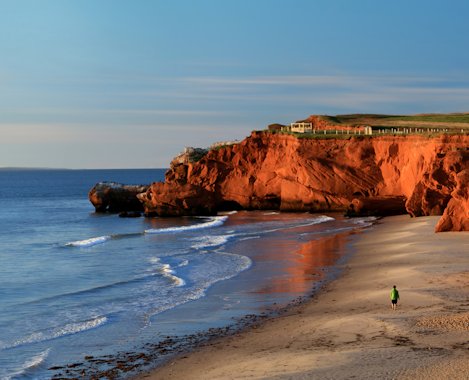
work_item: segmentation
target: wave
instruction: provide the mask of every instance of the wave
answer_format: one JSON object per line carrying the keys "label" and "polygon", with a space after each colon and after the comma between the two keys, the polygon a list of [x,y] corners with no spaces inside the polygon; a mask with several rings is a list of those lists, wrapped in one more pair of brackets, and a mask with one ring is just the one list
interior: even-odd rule
{"label": "wave", "polygon": [[181,267],[186,266],[189,264],[189,261],[186,259],[182,260],[177,266],[177,267]]}
{"label": "wave", "polygon": [[374,224],[378,219],[377,217],[372,216],[370,217],[355,218],[351,219],[351,221],[352,223],[359,226],[360,227],[368,227]]}
{"label": "wave", "polygon": [[306,226],[313,225],[326,222],[335,220],[335,218],[329,216],[323,215],[320,216],[307,223],[301,226]]}
{"label": "wave", "polygon": [[157,229],[151,229],[145,230],[145,233],[150,234],[176,233],[182,232],[202,229],[215,227],[223,225],[228,218],[228,216],[219,216],[215,217],[210,217],[208,222],[201,223],[188,226],[176,227],[161,228]]}
{"label": "wave", "polygon": [[88,247],[103,243],[111,239],[111,236],[107,235],[103,236],[91,238],[83,240],[76,241],[70,242],[65,244],[65,246],[84,247]]}
{"label": "wave", "polygon": [[16,341],[9,345],[2,347],[2,349],[12,348],[28,344],[38,343],[55,339],[69,335],[71,335],[82,332],[99,327],[107,322],[107,317],[102,316],[92,319],[88,320],[74,323],[70,323],[63,326],[48,329],[30,334],[30,335]]}
{"label": "wave", "polygon": [[220,215],[233,215],[238,213],[238,211],[234,210],[233,211],[229,211],[221,212]]}
{"label": "wave", "polygon": [[176,286],[180,287],[185,285],[185,281],[181,278],[174,275],[175,271],[173,270],[169,264],[163,264],[161,268],[160,269],[160,273],[165,277],[171,280]]}
{"label": "wave", "polygon": [[[318,217],[311,219],[305,223],[300,223],[285,227],[285,226],[270,229],[266,230],[263,230],[262,233],[269,233],[284,230],[296,228],[306,227],[331,221],[335,220],[335,218],[323,215]],[[260,232],[256,232],[257,235]]]}
{"label": "wave", "polygon": [[104,243],[112,239],[112,240],[123,239],[141,236],[144,234],[137,231],[137,233],[131,233],[117,234],[95,237],[87,239],[70,242],[66,243],[65,246],[86,247],[94,246],[95,245]]}
{"label": "wave", "polygon": [[24,375],[31,370],[40,365],[45,361],[49,354],[50,350],[50,348],[49,348],[45,350],[27,360],[20,368],[8,374],[4,377],[1,378],[5,380],[10,380],[19,376]]}
{"label": "wave", "polygon": [[144,318],[145,320],[150,321],[150,317],[191,301],[199,299],[205,296],[207,290],[212,286],[220,281],[227,280],[236,276],[243,271],[251,267],[252,265],[252,260],[246,256],[226,252],[220,253],[219,251],[218,255],[225,256],[237,261],[237,264],[234,271],[230,271],[230,273],[221,274],[211,278],[200,281],[199,279],[192,279],[196,286],[194,287],[190,287],[182,293],[180,298],[169,298],[166,302],[151,309],[146,312]]}
{"label": "wave", "polygon": [[[193,239],[196,243],[191,246],[192,249],[198,249],[196,250],[207,248],[220,246],[227,243],[229,239],[233,237],[240,236],[240,234],[233,233],[225,235],[213,235],[197,237]],[[262,231],[255,232],[255,236],[247,236],[239,238],[239,241],[256,238],[260,238],[259,233],[269,233],[292,228],[306,227],[335,220],[333,217],[323,215],[298,224],[295,224],[287,227],[283,225],[280,227],[262,230]]]}
{"label": "wave", "polygon": [[160,258],[158,257],[151,257],[148,259],[148,263],[149,262],[152,264],[156,264],[160,262]]}
{"label": "wave", "polygon": [[236,236],[233,234],[229,234],[231,235],[214,235],[204,236],[198,237],[193,239],[196,243],[191,246],[192,249],[202,249],[206,248],[215,247],[226,244],[231,237]]}
{"label": "wave", "polygon": [[[159,258],[155,257],[151,257],[147,261],[156,266],[148,268],[145,272],[140,275],[137,275],[132,278],[105,284],[97,286],[65,293],[49,296],[22,303],[21,305],[29,305],[59,300],[63,298],[79,296],[87,294],[92,294],[97,292],[104,291],[117,287],[125,286],[143,282],[157,275],[163,275],[163,277],[170,277],[164,274],[172,269],[166,268],[169,270],[162,270],[170,264],[161,264]],[[180,279],[175,276],[172,276],[173,281],[176,285],[181,286],[185,284],[184,280]],[[189,264],[188,260],[183,260],[178,266],[178,268]],[[2,347],[2,343],[0,340],[0,348]]]}
{"label": "wave", "polygon": [[254,239],[258,239],[262,237],[259,235],[253,235],[255,236],[250,236],[244,237],[239,239],[238,241],[242,241]]}

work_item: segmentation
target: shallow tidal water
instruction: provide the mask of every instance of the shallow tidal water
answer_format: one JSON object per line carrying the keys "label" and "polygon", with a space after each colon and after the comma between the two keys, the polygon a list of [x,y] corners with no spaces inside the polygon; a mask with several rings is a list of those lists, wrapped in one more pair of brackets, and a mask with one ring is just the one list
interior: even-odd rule
{"label": "shallow tidal water", "polygon": [[[231,325],[245,315],[259,314],[275,305],[285,305],[297,298],[311,293],[333,274],[336,263],[344,258],[347,235],[370,225],[371,219],[347,219],[335,214],[279,213],[274,211],[228,212],[215,217],[177,218],[120,218],[115,215],[97,215],[88,200],[87,192],[97,182],[104,180],[133,184],[143,184],[163,179],[164,170],[18,171],[0,171],[0,348],[0,379],[45,379],[60,375],[66,377],[84,370],[97,373],[108,369],[112,362],[98,359],[118,357],[123,352],[140,352],[150,344],[155,345],[167,339],[181,337]],[[154,363],[139,364],[133,371],[118,373],[123,379],[149,368]]]}

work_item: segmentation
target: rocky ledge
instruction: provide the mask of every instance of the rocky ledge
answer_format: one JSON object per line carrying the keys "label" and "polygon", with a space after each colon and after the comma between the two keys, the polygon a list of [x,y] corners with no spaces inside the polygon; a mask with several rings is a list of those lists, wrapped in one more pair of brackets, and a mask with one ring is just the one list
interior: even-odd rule
{"label": "rocky ledge", "polygon": [[443,135],[436,137],[413,135],[404,136],[352,137],[345,139],[309,139],[267,132],[254,132],[242,142],[219,146],[206,152],[189,150],[172,161],[163,183],[154,183],[134,197],[139,199],[146,214],[165,216],[198,215],[212,215],[218,211],[232,209],[275,209],[285,211],[305,211],[312,212],[345,211],[352,215],[387,215],[408,213],[412,216],[443,215],[437,226],[436,231],[469,230],[469,196],[468,192],[469,176],[469,135]]}
{"label": "rocky ledge", "polygon": [[137,195],[148,190],[149,186],[147,185],[125,185],[113,182],[99,182],[88,192],[89,199],[95,208],[96,212],[128,213],[126,214],[121,214],[124,216],[128,215],[133,217],[135,212],[142,212],[144,211],[142,203],[138,200]]}

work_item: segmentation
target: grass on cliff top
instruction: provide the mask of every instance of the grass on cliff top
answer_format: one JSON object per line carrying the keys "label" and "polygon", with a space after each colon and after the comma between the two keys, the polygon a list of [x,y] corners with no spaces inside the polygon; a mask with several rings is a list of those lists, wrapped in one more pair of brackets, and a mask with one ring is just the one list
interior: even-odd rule
{"label": "grass on cliff top", "polygon": [[[311,133],[299,133],[284,131],[271,131],[268,133],[275,134],[281,134],[294,136],[299,139],[314,139],[318,140],[333,139],[338,139],[345,140],[354,138],[359,140],[375,138],[377,137],[392,136],[404,137],[405,136],[414,135],[428,138],[432,138],[442,136],[445,132],[419,133],[412,133],[408,134],[396,133],[391,133],[381,134],[375,133],[371,135],[357,134],[340,134],[330,133],[326,134],[318,133],[315,134]],[[449,133],[450,134],[457,134],[457,132]]]}
{"label": "grass on cliff top", "polygon": [[346,140],[347,139],[351,139],[352,137],[360,139],[374,137],[371,135],[363,135],[365,134],[358,135],[352,134],[346,135],[348,134],[344,134],[326,133],[328,134],[318,133],[315,134],[311,133],[299,133],[284,131],[277,131],[273,132],[268,132],[274,134],[281,134],[294,136],[299,139],[342,139]]}
{"label": "grass on cliff top", "polygon": [[461,123],[466,124],[469,129],[469,113],[454,113],[452,114],[429,114],[407,115],[391,115],[369,114],[354,114],[330,116],[328,115],[320,115],[322,119],[327,121],[331,124],[359,125],[382,126],[423,126],[427,123],[429,127],[436,126],[447,128],[462,128]]}

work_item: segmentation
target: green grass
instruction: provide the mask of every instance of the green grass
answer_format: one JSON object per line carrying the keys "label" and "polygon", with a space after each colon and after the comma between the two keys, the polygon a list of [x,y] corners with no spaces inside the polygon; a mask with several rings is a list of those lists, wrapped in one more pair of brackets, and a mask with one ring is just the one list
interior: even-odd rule
{"label": "green grass", "polygon": [[378,120],[381,120],[395,117],[399,117],[401,116],[392,115],[368,114],[347,114],[343,115],[338,115],[334,116],[326,115],[320,115],[320,118],[327,121],[331,124],[339,124],[354,125],[373,124],[369,122],[378,122]]}
{"label": "green grass", "polygon": [[414,127],[413,123],[448,123],[448,125],[443,124],[439,127],[456,128],[462,127],[457,125],[452,125],[452,123],[467,123],[467,127],[469,128],[469,113],[453,113],[451,114],[429,114],[407,115],[366,114],[348,114],[332,116],[330,115],[319,115],[317,116],[332,125],[369,125],[375,127],[382,126],[384,123],[388,127],[395,123],[401,124],[405,122],[409,122],[409,127]]}
{"label": "green grass", "polygon": [[398,116],[392,116],[388,118],[391,120],[413,121],[426,122],[452,123],[469,123],[469,114],[430,114],[428,115],[420,115]]}
{"label": "green grass", "polygon": [[274,133],[270,132],[270,133],[275,134],[281,134],[294,136],[299,139],[349,139],[353,137],[358,138],[373,137],[370,135],[362,135],[364,134],[359,135],[349,134],[350,135],[345,134],[341,134],[329,133],[328,134],[320,133],[312,134],[314,133],[299,133],[283,131],[279,131]]}

